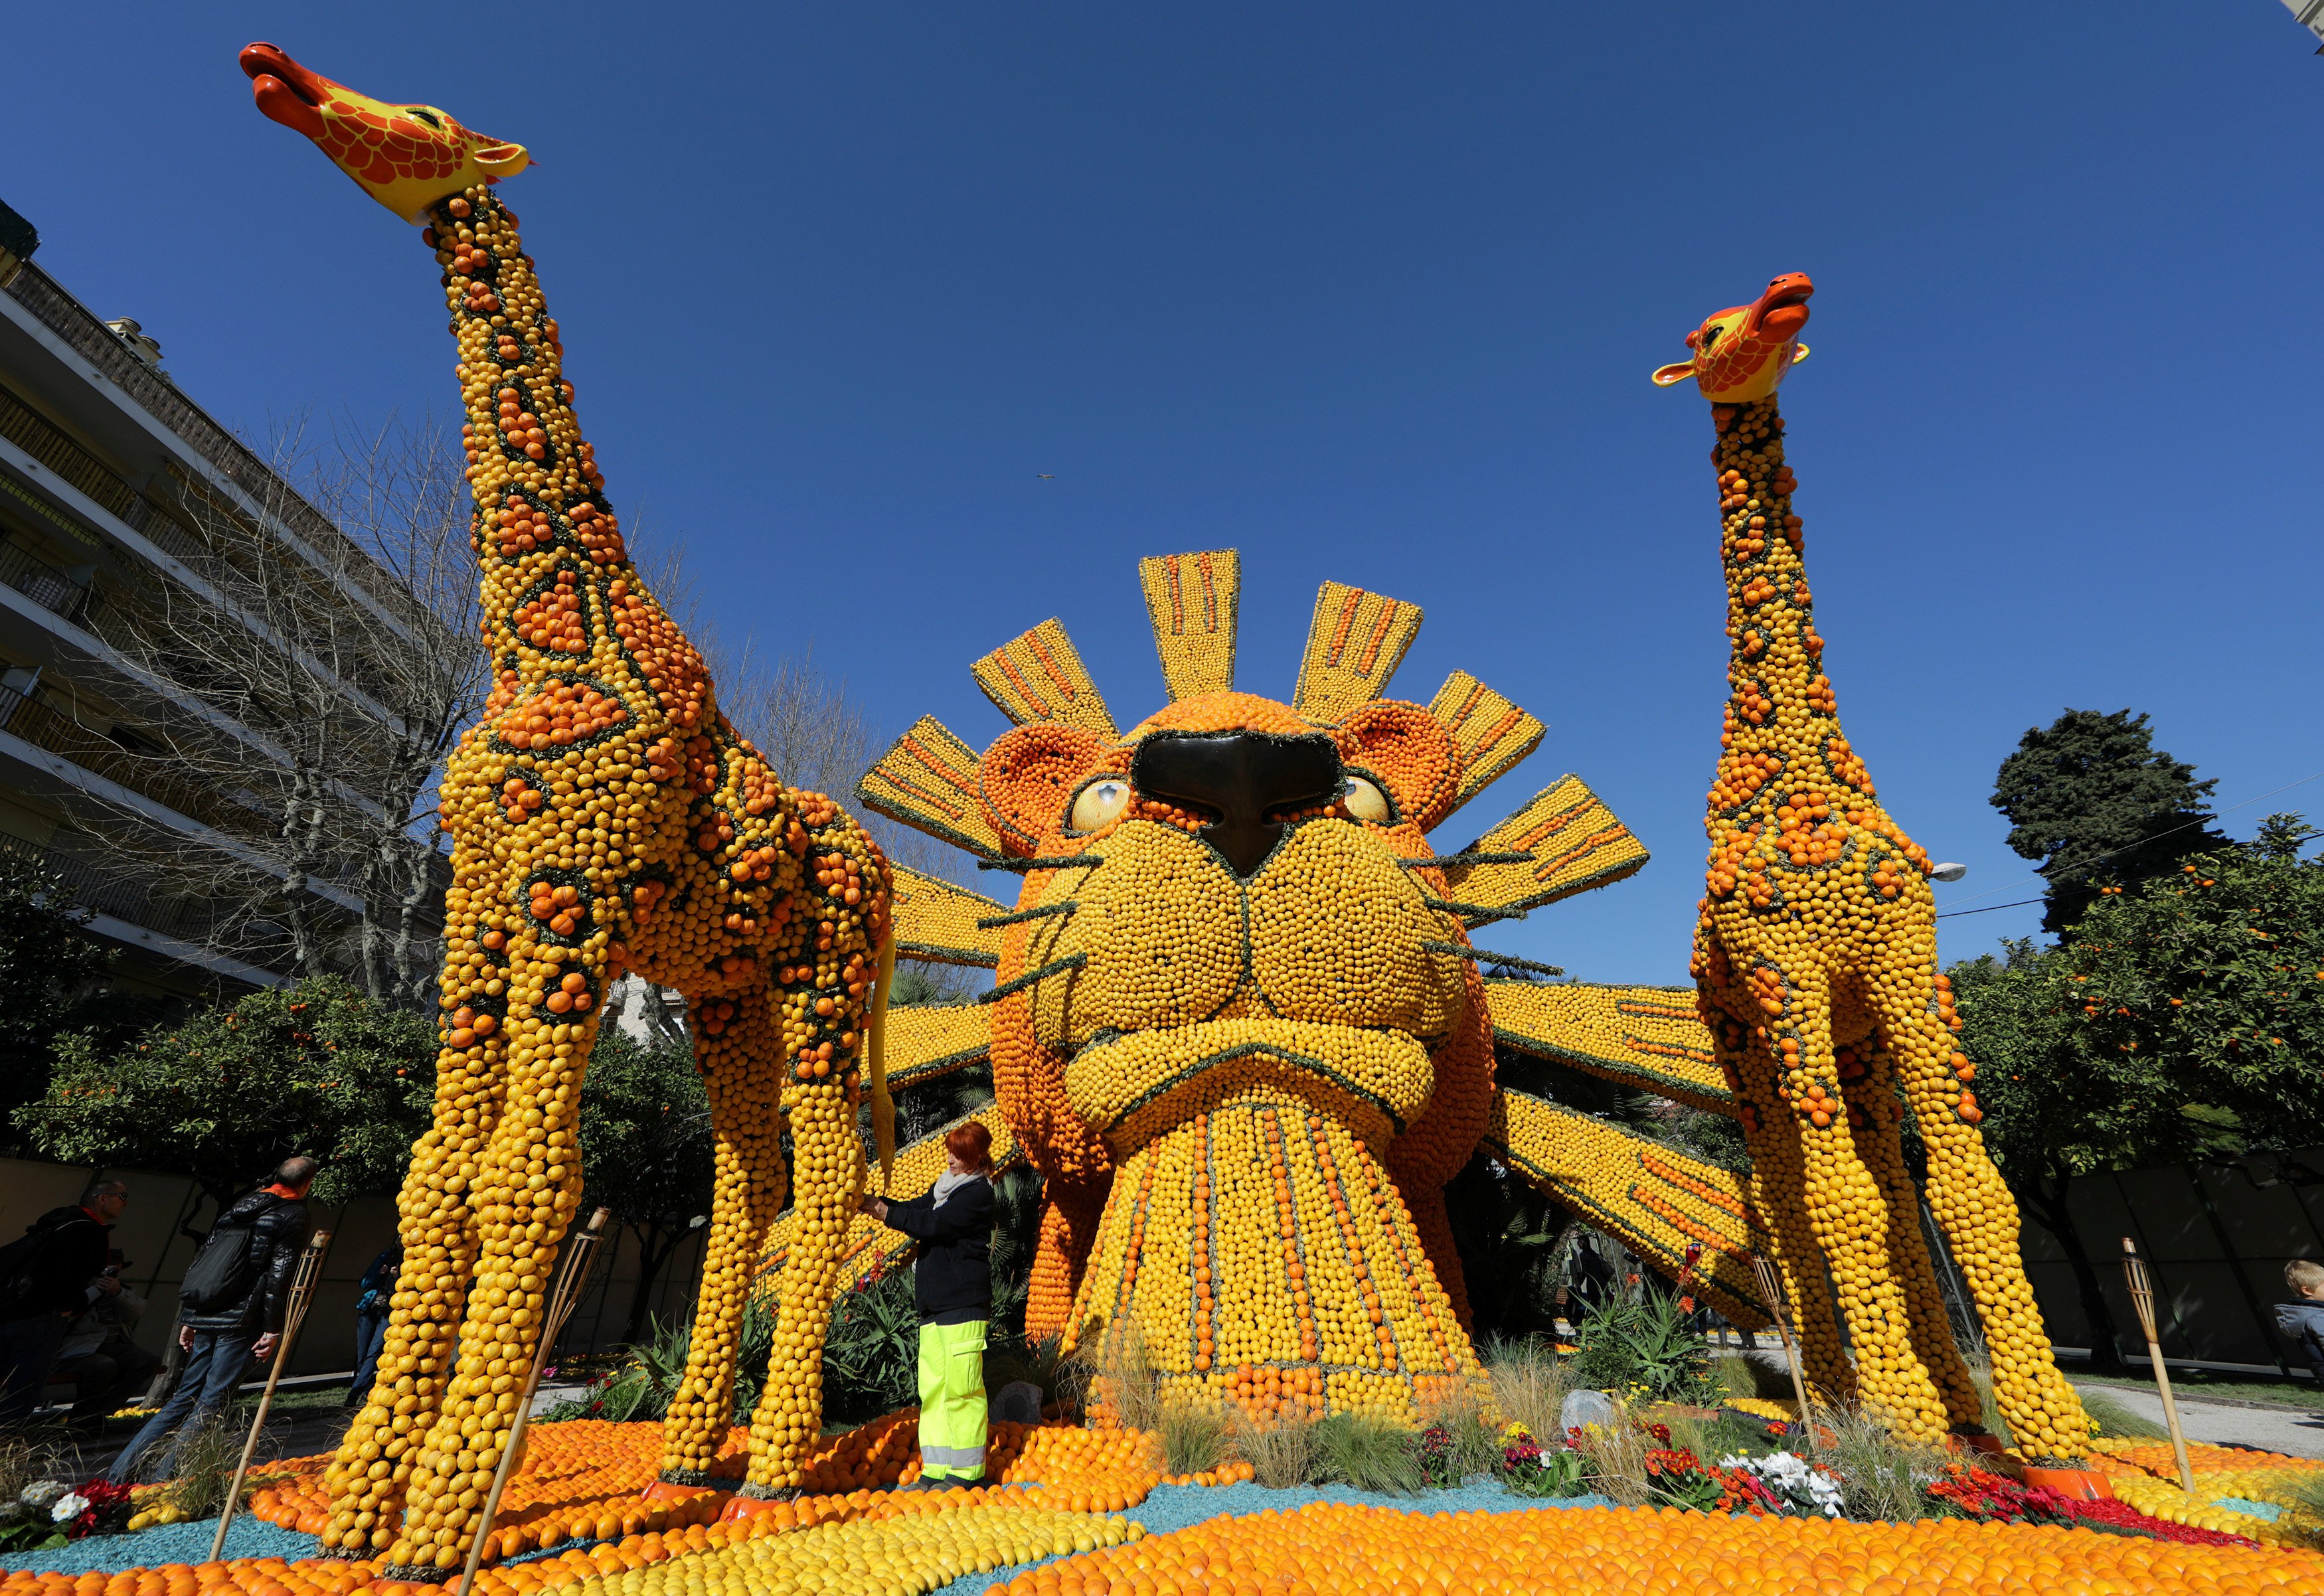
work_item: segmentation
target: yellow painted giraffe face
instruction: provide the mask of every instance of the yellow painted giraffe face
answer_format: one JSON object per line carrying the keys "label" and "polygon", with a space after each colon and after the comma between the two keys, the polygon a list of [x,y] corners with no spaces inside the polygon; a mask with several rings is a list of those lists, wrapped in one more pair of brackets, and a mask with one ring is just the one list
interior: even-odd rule
{"label": "yellow painted giraffe face", "polygon": [[1694,354],[1688,361],[1663,366],[1651,374],[1655,384],[1668,386],[1693,377],[1704,397],[1717,404],[1738,404],[1772,395],[1790,368],[1807,356],[1809,350],[1796,341],[1810,315],[1806,302],[1814,287],[1806,273],[1787,273],[1775,279],[1756,301],[1718,311],[1684,338]]}
{"label": "yellow painted giraffe face", "polygon": [[1425,1107],[1435,1084],[1431,1056],[1462,1019],[1470,1002],[1456,922],[1428,904],[1432,890],[1406,862],[1429,856],[1423,833],[1449,807],[1462,774],[1462,756],[1448,732],[1418,705],[1378,699],[1323,727],[1276,700],[1223,691],[1180,700],[1117,741],[1084,727],[1036,723],[1002,736],[981,760],[982,801],[1005,849],[1021,857],[1075,861],[1030,874],[999,971],[1004,982],[1054,965],[1018,998],[1031,1042],[1068,1060],[1063,1083],[1074,1112],[1120,1156],[1245,1076],[1290,1090],[1342,1120],[1395,1135]]}
{"label": "yellow painted giraffe face", "polygon": [[257,107],[270,118],[308,136],[370,196],[404,220],[421,221],[429,207],[450,194],[524,171],[531,160],[523,147],[475,133],[433,106],[389,104],[361,94],[300,66],[276,46],[260,42],[244,48],[239,61],[252,79]]}

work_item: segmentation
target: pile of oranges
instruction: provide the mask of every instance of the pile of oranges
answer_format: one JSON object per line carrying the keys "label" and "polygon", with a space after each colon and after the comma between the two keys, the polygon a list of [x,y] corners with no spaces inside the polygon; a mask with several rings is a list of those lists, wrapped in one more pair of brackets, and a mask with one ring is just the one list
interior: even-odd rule
{"label": "pile of oranges", "polygon": [[[2115,1495],[2145,1513],[2174,1522],[2225,1531],[2257,1540],[2310,1545],[2324,1529],[2324,1518],[2313,1507],[2312,1493],[2324,1462],[2189,1442],[2189,1462],[2198,1487],[2192,1497],[2180,1484],[2175,1453],[2169,1444],[2144,1441],[2095,1439],[2089,1443],[2089,1468],[2105,1475]],[[2273,1521],[2224,1503],[2273,1504],[2284,1509]]]}
{"label": "pile of oranges", "polygon": [[[565,1562],[602,1560],[587,1542],[608,1543],[622,1554],[654,1557],[683,1530],[716,1524],[734,1499],[728,1489],[676,1487],[655,1482],[662,1435],[659,1425],[584,1420],[534,1426],[486,1540],[485,1565],[563,1545],[574,1545]],[[991,1479],[1013,1489],[1007,1499],[1072,1512],[1112,1512],[1137,1505],[1157,1483],[1230,1483],[1250,1477],[1247,1466],[1230,1463],[1200,1476],[1166,1477],[1158,1443],[1147,1431],[1028,1425],[1003,1420],[990,1426],[986,1462]],[[791,1526],[823,1521],[837,1511],[827,1504],[912,1482],[920,1477],[916,1413],[908,1409],[817,1441],[805,1456],[800,1502],[755,1505],[745,1523],[769,1518]],[[324,1457],[279,1464],[250,1502],[253,1516],[283,1527],[317,1534],[328,1520]],[[717,1453],[716,1471],[731,1482],[747,1461],[747,1432],[735,1428]]]}
{"label": "pile of oranges", "polygon": [[2157,1592],[2315,1592],[2324,1582],[2314,1557],[2278,1551],[2187,1545],[2073,1530],[1935,1520],[1897,1525],[1791,1518],[1735,1518],[1680,1509],[1542,1509],[1520,1512],[1423,1515],[1378,1508],[1318,1502],[1296,1510],[1211,1521],[1045,1565],[990,1586],[991,1596],[1092,1596],[1098,1592],[1160,1596],[1258,1590],[1288,1596],[1620,1591],[1627,1596],[1728,1596],[1731,1591],[1808,1591],[1828,1596],[1931,1596],[2023,1591],[2048,1596],[2157,1596]]}
{"label": "pile of oranges", "polygon": [[[722,1490],[650,1488],[659,1426],[576,1422],[538,1430],[491,1539],[476,1588],[484,1596],[907,1596],[961,1577],[1040,1563],[990,1588],[1000,1596],[1233,1591],[1410,1593],[1618,1588],[1628,1596],[1794,1590],[1831,1596],[1950,1596],[1951,1591],[2160,1595],[2324,1591],[2315,1559],[2275,1545],[2255,1551],[1947,1519],[1872,1525],[1812,1518],[1737,1518],[1678,1509],[1544,1508],[1508,1513],[1433,1514],[1322,1503],[1148,1536],[1128,1517],[1157,1484],[1229,1485],[1253,1477],[1240,1461],[1195,1475],[1166,1477],[1158,1436],[1140,1430],[996,1425],[989,1456],[995,1485],[914,1495],[885,1489],[913,1475],[914,1416],[905,1412],[818,1443],[808,1462],[809,1492],[788,1501],[747,1501]],[[378,1562],[273,1557],[80,1574],[16,1572],[0,1578],[0,1596],[384,1596],[401,1591]],[[254,1499],[253,1511],[277,1523],[319,1520],[321,1458],[294,1461]],[[2176,1493],[2146,1472],[2168,1464],[2167,1447],[2098,1443],[2118,1485],[2133,1480]],[[2206,1481],[2259,1495],[2251,1453],[2200,1447]],[[739,1466],[745,1433],[733,1431],[720,1456]],[[2270,1457],[2267,1470],[2315,1471],[2324,1465]]]}

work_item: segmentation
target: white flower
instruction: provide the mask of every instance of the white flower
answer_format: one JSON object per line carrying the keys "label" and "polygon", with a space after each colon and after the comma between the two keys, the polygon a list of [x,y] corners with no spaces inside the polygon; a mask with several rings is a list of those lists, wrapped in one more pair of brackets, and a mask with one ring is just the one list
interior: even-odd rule
{"label": "white flower", "polygon": [[1776,1452],[1758,1460],[1736,1453],[1721,1460],[1720,1467],[1747,1470],[1794,1508],[1829,1517],[1839,1517],[1841,1510],[1841,1494],[1838,1481],[1824,1469],[1788,1452]]}
{"label": "white flower", "polygon": [[24,1486],[18,1499],[29,1508],[46,1508],[69,1490],[68,1485],[61,1481],[45,1481]]}
{"label": "white flower", "polygon": [[51,1520],[60,1524],[69,1522],[88,1508],[90,1504],[87,1499],[75,1492],[69,1492],[57,1499],[51,1510]]}

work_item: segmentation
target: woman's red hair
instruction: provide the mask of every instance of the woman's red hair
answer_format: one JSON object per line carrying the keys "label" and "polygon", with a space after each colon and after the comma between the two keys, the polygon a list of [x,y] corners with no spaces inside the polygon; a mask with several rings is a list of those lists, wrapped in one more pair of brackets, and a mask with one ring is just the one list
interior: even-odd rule
{"label": "woman's red hair", "polygon": [[975,1172],[989,1173],[991,1167],[991,1137],[989,1129],[982,1122],[971,1121],[955,1127],[945,1134],[945,1145],[948,1153]]}

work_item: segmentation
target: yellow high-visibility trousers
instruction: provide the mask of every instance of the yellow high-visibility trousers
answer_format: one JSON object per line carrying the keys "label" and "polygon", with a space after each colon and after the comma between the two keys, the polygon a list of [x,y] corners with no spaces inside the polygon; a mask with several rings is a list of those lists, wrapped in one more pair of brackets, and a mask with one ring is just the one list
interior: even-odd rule
{"label": "yellow high-visibility trousers", "polygon": [[918,1365],[919,1403],[918,1436],[924,1480],[979,1479],[983,1472],[988,1407],[982,1371],[988,1323],[976,1321],[950,1324],[920,1326]]}

